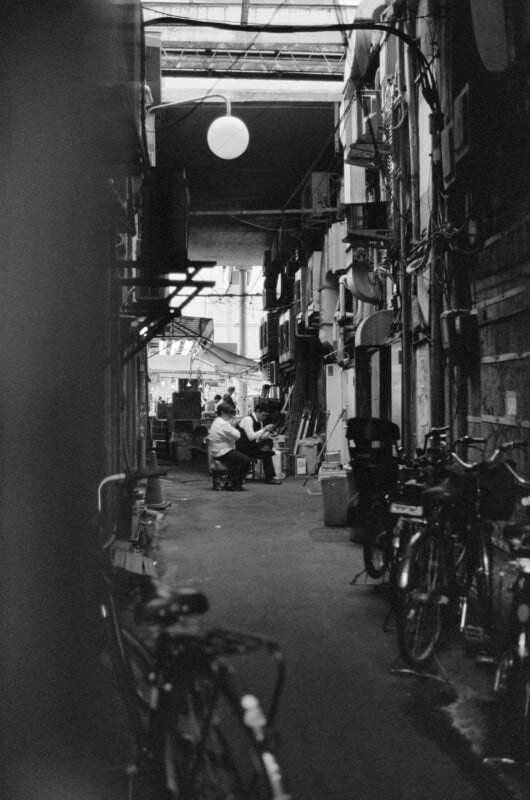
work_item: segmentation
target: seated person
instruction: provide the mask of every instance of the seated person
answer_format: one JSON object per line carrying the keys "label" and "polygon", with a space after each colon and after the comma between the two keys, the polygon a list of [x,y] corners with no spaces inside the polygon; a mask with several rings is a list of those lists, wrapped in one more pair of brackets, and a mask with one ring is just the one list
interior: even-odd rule
{"label": "seated person", "polygon": [[274,452],[272,439],[270,437],[270,431],[275,427],[271,425],[264,425],[263,421],[267,413],[264,405],[258,403],[252,413],[241,419],[238,426],[241,436],[236,445],[238,451],[245,454],[254,460],[259,458],[263,464],[265,479],[265,483],[272,484],[278,484],[282,481],[276,477],[273,459]]}
{"label": "seated person", "polygon": [[250,459],[244,454],[235,450],[234,445],[240,438],[241,434],[235,426],[235,411],[228,404],[220,403],[217,409],[217,416],[212,423],[207,437],[211,456],[227,466],[230,484],[228,488],[233,491],[243,491],[242,483],[250,467]]}

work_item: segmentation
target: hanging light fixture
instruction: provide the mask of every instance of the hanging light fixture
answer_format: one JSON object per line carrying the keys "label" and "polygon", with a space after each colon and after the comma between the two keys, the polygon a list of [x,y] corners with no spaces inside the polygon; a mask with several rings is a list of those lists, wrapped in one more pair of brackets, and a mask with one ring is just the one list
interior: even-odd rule
{"label": "hanging light fixture", "polygon": [[239,118],[232,115],[230,100],[224,94],[208,94],[203,96],[175,101],[150,107],[148,113],[153,113],[160,110],[190,103],[198,103],[211,98],[222,98],[227,106],[225,114],[215,119],[211,124],[207,133],[207,142],[210,150],[218,157],[225,160],[230,160],[240,157],[246,150],[249,143],[249,133],[246,124]]}

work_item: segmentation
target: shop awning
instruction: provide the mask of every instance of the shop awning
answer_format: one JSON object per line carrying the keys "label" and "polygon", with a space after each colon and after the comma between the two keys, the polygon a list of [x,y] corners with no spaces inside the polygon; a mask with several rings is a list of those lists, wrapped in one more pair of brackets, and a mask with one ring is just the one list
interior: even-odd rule
{"label": "shop awning", "polygon": [[229,376],[240,377],[246,374],[260,371],[258,362],[235,353],[211,342],[206,342],[199,340],[200,349],[194,352],[193,357],[194,361],[201,361],[209,366],[214,367],[217,372]]}
{"label": "shop awning", "polygon": [[394,312],[390,309],[386,309],[375,312],[362,321],[358,327],[355,334],[355,347],[379,347],[387,344],[394,316]]}

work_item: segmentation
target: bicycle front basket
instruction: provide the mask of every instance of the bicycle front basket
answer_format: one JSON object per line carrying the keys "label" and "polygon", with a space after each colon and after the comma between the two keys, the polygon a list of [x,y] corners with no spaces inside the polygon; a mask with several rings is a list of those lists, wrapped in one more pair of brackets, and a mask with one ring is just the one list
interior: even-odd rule
{"label": "bicycle front basket", "polygon": [[481,512],[484,517],[493,520],[508,520],[512,515],[517,497],[517,492],[515,483],[504,462],[489,464],[484,464],[481,470],[480,484],[481,492]]}

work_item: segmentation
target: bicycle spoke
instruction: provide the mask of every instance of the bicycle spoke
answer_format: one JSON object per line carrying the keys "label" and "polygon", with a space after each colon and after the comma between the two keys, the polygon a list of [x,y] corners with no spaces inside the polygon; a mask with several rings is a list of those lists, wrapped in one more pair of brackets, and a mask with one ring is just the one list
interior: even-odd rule
{"label": "bicycle spoke", "polygon": [[243,723],[231,699],[221,691],[215,699],[215,712],[211,714],[211,704],[214,697],[214,688],[208,677],[203,677],[199,680],[194,680],[184,699],[185,711],[181,699],[168,721],[164,739],[164,754],[167,789],[174,800],[269,800],[271,793],[262,758],[250,731]]}
{"label": "bicycle spoke", "polygon": [[408,586],[401,592],[398,619],[398,639],[401,653],[407,662],[414,668],[426,665],[432,656],[440,631],[440,563],[439,544],[435,536],[429,533],[418,541],[410,557],[410,572]]}

